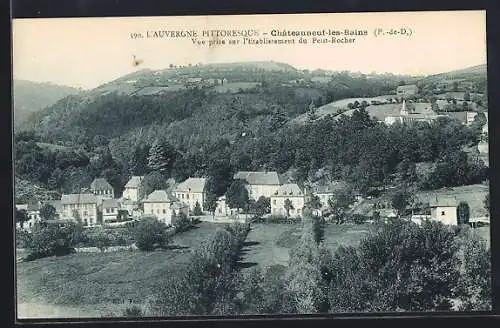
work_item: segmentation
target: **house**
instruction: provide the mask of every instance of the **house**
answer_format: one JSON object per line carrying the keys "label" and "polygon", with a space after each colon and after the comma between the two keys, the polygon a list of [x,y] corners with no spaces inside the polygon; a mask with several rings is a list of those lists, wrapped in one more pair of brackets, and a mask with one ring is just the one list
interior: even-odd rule
{"label": "house", "polygon": [[189,211],[193,212],[197,202],[199,204],[202,211],[205,198],[205,192],[204,190],[206,182],[206,178],[189,178],[178,185],[174,189],[174,193],[177,199],[189,207]]}
{"label": "house", "polygon": [[240,179],[245,181],[247,190],[248,190],[249,198],[253,199],[256,201],[262,196],[270,198],[277,191],[280,186],[279,178],[277,172],[242,171],[239,171],[234,175],[234,179]]}
{"label": "house", "polygon": [[124,210],[127,211],[129,216],[137,216],[134,214],[138,214],[134,211],[137,209],[137,204],[133,201],[131,199],[122,197],[123,198],[118,199],[119,206],[120,210]]}
{"label": "house", "polygon": [[42,203],[39,201],[35,200],[32,200],[28,201],[26,209],[29,220],[37,221],[41,219],[40,214],[40,210],[42,207]]}
{"label": "house", "polygon": [[431,219],[442,222],[443,224],[450,225],[457,225],[457,202],[455,198],[439,198],[436,196],[430,203],[431,215]]}
{"label": "house", "polygon": [[396,90],[396,94],[399,96],[405,97],[408,96],[412,96],[418,94],[418,88],[416,85],[412,84],[413,85],[408,85],[398,86]]}
{"label": "house", "polygon": [[466,117],[466,125],[471,125],[474,121],[474,120],[478,113],[476,112],[469,112],[471,111],[467,112]]}
{"label": "house", "polygon": [[[291,217],[297,217],[301,215],[305,202],[305,197],[304,193],[301,189],[297,184],[283,184],[275,191],[271,197],[271,214],[278,215],[287,215]],[[288,214],[285,204],[289,202],[291,206],[288,211]]]}
{"label": "house", "polygon": [[167,225],[171,225],[172,217],[173,214],[179,214],[179,211],[183,211],[185,214],[185,207],[180,205],[179,206],[179,201],[164,190],[155,190],[150,194],[142,201],[144,208],[144,215],[148,215],[155,216],[159,220]]}
{"label": "house", "polygon": [[216,207],[215,211],[214,216],[219,217],[225,217],[233,215],[238,214],[238,210],[233,208],[233,209],[230,208],[226,201],[226,195],[219,197],[216,203]]}
{"label": "house", "polygon": [[97,178],[90,184],[90,189],[94,195],[102,196],[104,198],[114,198],[114,191],[112,186],[103,178]]}
{"label": "house", "polygon": [[78,194],[63,194],[61,198],[62,214],[62,218],[67,219],[71,219],[78,222],[79,221],[85,226],[94,226],[100,224],[99,220],[98,205],[100,202],[100,198],[93,194],[83,193]]}
{"label": "house", "polygon": [[318,197],[320,201],[322,206],[320,210],[321,214],[322,213],[327,209],[329,208],[329,199],[332,199],[335,195],[338,190],[344,186],[342,182],[336,181],[330,183],[322,185],[315,186],[312,190],[312,194]]}
{"label": "house", "polygon": [[142,188],[142,182],[144,178],[144,176],[132,176],[125,186],[125,188],[123,194],[123,198],[126,198],[132,200],[133,202],[137,202],[140,200]]}
{"label": "house", "polygon": [[103,223],[110,221],[112,222],[117,220],[120,207],[120,203],[115,199],[104,199],[102,202],[102,213]]}
{"label": "house", "polygon": [[28,208],[30,208],[29,204],[16,204],[15,206],[18,211],[25,211],[27,215],[28,219],[24,222],[16,222],[16,227],[20,229],[23,229],[29,232],[35,223],[40,221],[39,211],[35,210],[34,212],[32,207],[30,211],[28,211]]}

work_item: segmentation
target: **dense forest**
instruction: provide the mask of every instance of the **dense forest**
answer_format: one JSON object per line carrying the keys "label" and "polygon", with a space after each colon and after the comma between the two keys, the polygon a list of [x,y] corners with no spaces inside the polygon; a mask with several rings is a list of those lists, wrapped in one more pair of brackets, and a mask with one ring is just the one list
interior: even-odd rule
{"label": "dense forest", "polygon": [[[473,155],[465,153],[464,149],[477,144],[485,116],[479,116],[470,128],[451,118],[442,118],[432,123],[387,126],[374,120],[363,107],[356,110],[352,116],[315,118],[312,114],[306,124],[286,124],[293,118],[329,101],[354,96],[375,96],[392,92],[401,81],[401,77],[381,75],[374,79],[342,73],[333,74],[330,83],[319,86],[304,81],[302,86],[281,83],[300,71],[288,70],[271,73],[261,68],[251,70],[233,69],[225,72],[225,77],[252,76],[262,85],[235,93],[217,93],[211,88],[195,88],[148,96],[129,95],[115,92],[88,98],[88,94],[69,96],[31,117],[31,127],[15,134],[16,176],[45,188],[63,193],[76,192],[89,185],[94,177],[106,177],[119,195],[131,175],[146,175],[156,171],[152,158],[163,163],[161,175],[166,179],[172,178],[179,182],[190,176],[209,176],[221,171],[234,172],[238,170],[274,170],[288,175],[293,182],[340,180],[351,182],[360,193],[366,194],[379,187],[391,185],[403,180],[412,181],[420,188],[430,189],[481,182],[487,177],[487,170],[483,163]],[[423,171],[418,169],[422,164],[429,169]],[[273,80],[275,74],[281,76],[281,80]],[[228,181],[220,181],[221,185],[229,185]],[[230,179],[231,174],[227,174],[224,179]]]}

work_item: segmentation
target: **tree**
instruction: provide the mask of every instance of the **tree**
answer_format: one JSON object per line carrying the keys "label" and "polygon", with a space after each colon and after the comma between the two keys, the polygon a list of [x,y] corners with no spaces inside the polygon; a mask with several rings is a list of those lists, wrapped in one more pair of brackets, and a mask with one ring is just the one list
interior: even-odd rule
{"label": "tree", "polygon": [[141,176],[146,174],[149,172],[148,161],[150,146],[146,144],[140,144],[136,145],[131,157],[129,165],[131,174]]}
{"label": "tree", "polygon": [[290,199],[286,198],[288,199],[285,199],[284,204],[284,208],[286,212],[286,216],[289,217],[290,213],[290,210],[293,209],[294,209],[293,204]]}
{"label": "tree", "polygon": [[307,204],[310,208],[317,210],[321,208],[322,208],[323,204],[321,202],[320,198],[316,195],[312,195],[310,199]]}
{"label": "tree", "polygon": [[470,92],[468,91],[467,90],[464,94],[463,99],[464,97],[464,101],[468,101],[467,102],[471,100]]}
{"label": "tree", "polygon": [[460,275],[460,280],[456,287],[455,292],[460,302],[459,311],[490,311],[492,306],[491,262],[491,252],[484,241],[474,237],[468,230],[461,239],[459,239],[462,250],[462,256],[463,274]]}
{"label": "tree", "polygon": [[262,196],[261,195],[255,204],[255,211],[257,216],[262,217],[264,214],[272,212],[271,211],[271,205],[270,198],[268,197]]}
{"label": "tree", "polygon": [[151,251],[155,249],[155,247],[165,247],[169,243],[171,239],[166,230],[166,225],[154,217],[143,217],[134,228],[133,232],[136,245],[140,250],[145,251]]}
{"label": "tree", "polygon": [[335,197],[328,199],[328,203],[332,213],[338,224],[342,224],[345,220],[346,212],[351,204],[354,202],[354,196],[350,188],[344,188],[339,190],[335,196]]}
{"label": "tree", "polygon": [[25,240],[25,244],[30,253],[28,257],[29,259],[33,259],[55,255],[57,256],[66,255],[72,252],[74,247],[79,241],[81,234],[79,225],[70,222],[61,226],[53,224],[48,224],[44,222],[40,223],[35,223],[28,238]]}
{"label": "tree", "polygon": [[290,250],[290,255],[289,266],[285,276],[286,283],[285,287],[291,298],[293,306],[294,313],[316,313],[321,306],[324,297],[321,283],[322,279],[319,264],[319,250],[314,237],[312,217],[312,210],[305,206],[301,238],[298,244]]}
{"label": "tree", "polygon": [[464,201],[462,201],[458,204],[457,209],[457,225],[469,224],[470,213],[470,209],[468,203]]}
{"label": "tree", "polygon": [[203,214],[202,211],[200,203],[197,201],[196,200],[195,206],[193,210],[193,215],[197,216],[201,216]]}
{"label": "tree", "polygon": [[151,170],[155,171],[159,171],[162,175],[166,177],[170,173],[173,163],[175,159],[175,151],[171,145],[166,142],[157,139],[153,144],[149,150],[148,162],[148,166]]}
{"label": "tree", "polygon": [[16,222],[19,222],[22,229],[24,222],[25,222],[29,220],[29,218],[26,210],[23,209],[19,210],[18,210],[16,206],[15,211],[15,216]]}
{"label": "tree", "polygon": [[165,190],[168,186],[168,185],[165,178],[164,177],[161,173],[157,171],[153,171],[144,176],[144,178],[142,182],[142,187],[140,190],[141,194],[140,197],[146,197],[151,193],[156,190]]}
{"label": "tree", "polygon": [[104,252],[111,244],[111,240],[112,242],[111,236],[107,233],[105,229],[101,228],[99,228],[96,233],[92,236],[91,240],[92,244],[96,247],[102,252]]}
{"label": "tree", "polygon": [[490,196],[488,192],[485,197],[483,201],[483,206],[489,214],[490,210]]}
{"label": "tree", "polygon": [[372,233],[362,240],[359,247],[340,247],[336,252],[331,266],[333,272],[329,295],[331,312],[352,312],[425,311],[450,310],[452,305],[450,299],[454,296],[453,290],[459,281],[460,267],[457,256],[458,250],[455,231],[438,222],[426,221],[419,226],[411,222],[396,220],[386,224],[378,224]]}
{"label": "tree", "polygon": [[204,207],[208,212],[212,214],[213,218],[215,215],[215,211],[217,207],[217,198],[214,193],[210,192],[207,192],[204,201]]}
{"label": "tree", "polygon": [[56,211],[55,207],[49,204],[44,204],[40,210],[40,217],[44,220],[50,220],[54,219],[56,215]]}
{"label": "tree", "polygon": [[410,203],[410,197],[411,195],[405,190],[399,190],[392,196],[391,200],[391,204],[394,209],[398,212],[398,217],[400,217],[405,214],[405,211],[407,207]]}
{"label": "tree", "polygon": [[172,216],[172,225],[175,229],[176,232],[182,232],[187,230],[191,227],[191,223],[189,219],[186,214],[185,214],[181,212],[178,214],[176,214]]}
{"label": "tree", "polygon": [[228,189],[226,193],[226,201],[230,208],[244,209],[248,209],[248,205],[249,199],[248,191],[245,186],[245,181],[238,179],[232,182]]}

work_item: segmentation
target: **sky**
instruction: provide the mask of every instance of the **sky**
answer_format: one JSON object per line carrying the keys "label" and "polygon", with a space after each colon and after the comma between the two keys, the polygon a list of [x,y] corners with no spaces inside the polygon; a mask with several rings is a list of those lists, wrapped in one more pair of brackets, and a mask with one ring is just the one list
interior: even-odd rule
{"label": "sky", "polygon": [[[299,69],[322,69],[368,73],[372,72],[417,75],[429,75],[486,63],[486,11],[444,11],[440,12],[361,13],[213,16],[98,18],[13,19],[13,79],[52,83],[90,89],[140,69],[165,69],[171,64],[180,65],[203,63],[251,61],[274,61],[287,63]],[[335,30],[367,30],[368,36],[352,36],[354,43],[344,44],[312,44],[309,36],[309,44],[263,45],[228,45],[229,38],[214,39],[197,37],[198,40],[225,40],[227,44],[213,47],[194,45],[190,37],[180,37],[146,38],[155,31],[193,30],[200,34],[205,30],[256,30],[260,35],[252,38],[289,39],[294,37],[271,37],[271,30],[310,31]],[[411,36],[392,35],[376,36],[375,30],[402,29],[411,30]],[[143,62],[138,66],[133,66],[133,56]],[[140,33],[144,38],[132,39],[131,33]]]}

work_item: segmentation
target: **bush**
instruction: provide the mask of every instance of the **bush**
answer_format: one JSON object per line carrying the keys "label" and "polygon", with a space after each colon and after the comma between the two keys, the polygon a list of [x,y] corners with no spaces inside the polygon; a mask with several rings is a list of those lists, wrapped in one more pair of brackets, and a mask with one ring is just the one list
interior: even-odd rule
{"label": "bush", "polygon": [[192,225],[191,221],[187,216],[187,215],[181,212],[177,215],[172,216],[172,225],[175,229],[175,232],[182,232],[187,230],[192,227]]}
{"label": "bush", "polygon": [[490,311],[492,306],[491,264],[491,252],[484,241],[474,237],[472,229],[462,229],[460,236],[457,239],[461,251],[462,265],[462,272],[460,276],[460,280],[455,291],[457,299],[460,301],[459,311]]}
{"label": "bush", "polygon": [[352,217],[355,224],[362,224],[366,222],[368,218],[367,216],[360,214],[353,214],[353,216]]}
{"label": "bush", "polygon": [[167,226],[154,217],[146,217],[137,223],[137,225],[133,228],[134,238],[137,246],[140,250],[145,251],[151,251],[158,247],[165,247],[170,241],[170,236],[167,232]]}
{"label": "bush", "polygon": [[299,217],[288,217],[281,215],[271,215],[267,217],[264,220],[265,223],[297,223],[301,221],[301,218]]}
{"label": "bush", "polygon": [[195,206],[193,210],[193,215],[197,216],[201,216],[203,214],[201,208],[201,207],[198,201],[197,200]]}
{"label": "bush", "polygon": [[31,232],[26,234],[23,239],[26,247],[29,251],[28,260],[55,255],[57,256],[66,255],[72,252],[75,246],[82,239],[82,228],[80,225],[69,222],[61,226],[53,224],[39,223],[35,224]]}
{"label": "bush", "polygon": [[457,284],[459,276],[459,265],[454,231],[438,222],[428,221],[424,222],[421,227],[411,222],[394,220],[386,224],[377,224],[373,232],[361,242],[359,248],[339,248],[334,256],[333,275],[329,296],[331,311],[430,311],[451,309],[452,291]]}
{"label": "bush", "polygon": [[105,230],[101,228],[96,231],[96,232],[91,238],[91,242],[93,246],[98,248],[101,252],[104,252],[110,245],[111,247],[112,240],[112,236]]}
{"label": "bush", "polygon": [[123,313],[123,316],[126,317],[140,317],[143,315],[143,311],[142,310],[139,306],[135,305],[133,305],[129,307],[126,307]]}

